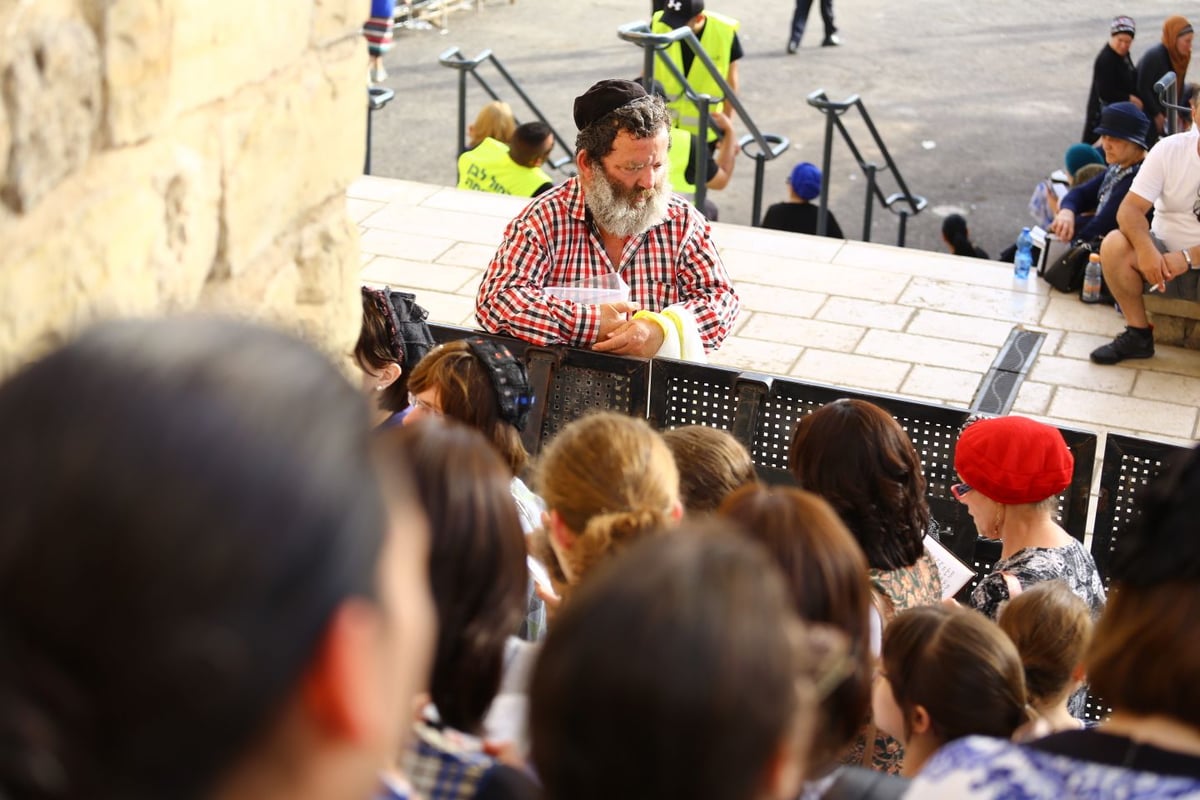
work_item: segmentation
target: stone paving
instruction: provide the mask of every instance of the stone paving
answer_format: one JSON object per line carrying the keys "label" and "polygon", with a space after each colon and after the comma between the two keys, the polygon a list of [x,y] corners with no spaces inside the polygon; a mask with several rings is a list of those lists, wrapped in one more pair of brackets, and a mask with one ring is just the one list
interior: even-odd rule
{"label": "stone paving", "polygon": [[[1015,281],[1009,267],[998,263],[877,244],[834,240],[719,223],[712,230],[744,308],[729,339],[710,359],[717,364],[966,408],[1014,325],[1047,333],[1039,354],[1020,390],[1012,411],[1060,425],[1190,445],[1200,439],[1200,352],[1159,345],[1155,358],[1106,367],[1091,364],[1087,353],[1123,329],[1122,317],[1111,307],[1082,305],[1075,296],[1058,294],[1042,280]],[[475,327],[473,296],[508,221],[522,208],[525,200],[386,178],[362,177],[348,191],[348,212],[361,229],[362,281],[414,291],[435,322]]]}

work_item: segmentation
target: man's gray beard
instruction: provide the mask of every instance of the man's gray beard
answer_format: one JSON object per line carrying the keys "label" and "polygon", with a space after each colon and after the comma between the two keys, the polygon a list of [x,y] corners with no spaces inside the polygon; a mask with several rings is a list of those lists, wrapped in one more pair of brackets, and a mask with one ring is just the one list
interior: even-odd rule
{"label": "man's gray beard", "polygon": [[[653,189],[629,191],[609,179],[602,166],[598,164],[593,172],[593,178],[583,186],[585,203],[600,228],[608,234],[622,238],[638,235],[665,219],[671,193],[671,187],[665,173]],[[638,207],[631,200],[639,194],[645,194],[648,200]]]}

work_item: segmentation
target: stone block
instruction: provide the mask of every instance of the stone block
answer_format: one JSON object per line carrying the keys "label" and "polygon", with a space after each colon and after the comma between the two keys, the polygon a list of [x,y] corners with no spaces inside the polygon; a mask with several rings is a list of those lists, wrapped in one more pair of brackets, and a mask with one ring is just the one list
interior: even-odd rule
{"label": "stone block", "polygon": [[292,0],[175,0],[171,43],[170,109],[180,111],[195,108],[232,95],[243,86],[268,80],[287,80],[286,69],[308,49],[311,24],[311,3]]}
{"label": "stone block", "polygon": [[365,40],[361,39],[361,28],[369,13],[370,6],[358,0],[315,0],[312,5],[311,43],[318,48],[338,39],[353,37],[359,37],[364,71],[366,67],[366,47]]}
{"label": "stone block", "polygon": [[0,310],[0,373],[6,372],[54,336],[69,334],[85,323],[108,316],[186,309],[194,306],[207,279],[216,252],[219,196],[218,169],[199,153],[174,143],[154,143],[99,155],[47,196],[46,201],[0,236],[0,296],[6,299]]}
{"label": "stone block", "polygon": [[4,152],[3,203],[13,211],[24,214],[87,160],[93,149],[101,112],[101,63],[96,38],[91,28],[80,18],[38,20],[6,37],[0,72],[3,104],[8,121],[9,146]]}
{"label": "stone block", "polygon": [[345,212],[344,201],[340,196],[312,211],[302,222],[285,231],[253,260],[245,264],[236,276],[213,274],[204,287],[200,305],[208,309],[245,314],[299,334],[330,355],[340,359],[352,347],[358,332],[360,315],[357,278],[357,233]]}
{"label": "stone block", "polygon": [[249,87],[240,92],[222,111],[219,133],[223,156],[222,177],[224,191],[222,224],[225,234],[218,260],[235,277],[243,265],[256,258],[284,230],[298,223],[311,208],[343,194],[352,179],[361,173],[365,133],[366,104],[356,41],[349,40],[297,63],[276,82]]}
{"label": "stone block", "polygon": [[139,142],[154,134],[163,123],[167,111],[171,81],[171,41],[174,6],[165,0],[111,0],[104,8],[101,24],[105,87],[107,94],[104,127],[109,144],[119,146]]}

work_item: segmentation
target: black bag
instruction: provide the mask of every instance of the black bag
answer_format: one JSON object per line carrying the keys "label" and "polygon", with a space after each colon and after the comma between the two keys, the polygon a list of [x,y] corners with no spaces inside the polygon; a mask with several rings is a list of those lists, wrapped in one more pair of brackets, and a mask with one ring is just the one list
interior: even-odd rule
{"label": "black bag", "polygon": [[1056,289],[1065,293],[1078,293],[1083,285],[1085,271],[1091,254],[1098,251],[1098,244],[1085,242],[1074,245],[1060,256],[1054,263],[1047,267],[1042,277]]}

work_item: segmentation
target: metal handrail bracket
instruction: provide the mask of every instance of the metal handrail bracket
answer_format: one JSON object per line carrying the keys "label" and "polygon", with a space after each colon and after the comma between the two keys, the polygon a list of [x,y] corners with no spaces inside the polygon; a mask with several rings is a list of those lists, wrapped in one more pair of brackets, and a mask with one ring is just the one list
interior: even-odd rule
{"label": "metal handrail bracket", "polygon": [[[854,94],[841,101],[830,100],[824,89],[818,89],[807,96],[806,103],[824,113],[826,121],[822,171],[825,176],[831,175],[833,129],[837,129],[867,179],[866,198],[864,210],[863,241],[870,241],[872,218],[872,198],[876,199],[882,207],[899,215],[900,219],[897,245],[903,247],[906,239],[907,217],[917,215],[928,206],[927,199],[910,191],[859,95]],[[866,160],[842,121],[841,116],[851,109],[857,110],[886,164],[882,167]],[[822,181],[817,234],[824,235],[827,230],[829,179]],[[889,171],[893,176],[901,190],[885,198],[875,177],[879,171]],[[900,207],[902,202],[907,208]]]}
{"label": "metal handrail bracket", "polygon": [[469,73],[493,100],[500,100],[499,95],[477,70],[480,65],[490,62],[537,119],[548,125],[555,140],[555,146],[565,150],[565,156],[548,160],[548,165],[572,177],[575,171],[568,166],[574,163],[574,151],[503,65],[490,48],[483,50],[473,58],[466,58],[458,47],[452,47],[440,53],[438,60],[441,65],[458,71],[458,138],[457,155],[466,151],[466,139],[467,123],[466,119],[467,89],[466,77]]}
{"label": "metal handrail bracket", "polygon": [[[683,87],[686,97],[696,104],[700,112],[697,148],[706,147],[710,105],[727,101],[736,111],[738,118],[749,132],[738,141],[742,152],[757,161],[754,197],[755,214],[751,224],[757,226],[759,222],[758,210],[761,206],[763,173],[763,162],[779,156],[790,146],[789,140],[782,136],[762,133],[690,28],[684,26],[665,33],[653,33],[648,23],[639,21],[618,27],[618,38],[644,48],[643,77],[648,82],[654,77],[656,57]],[[666,50],[675,43],[686,44],[716,82],[722,93],[720,98],[697,92],[689,83],[679,66],[667,56]],[[694,205],[702,209],[707,189],[707,158],[697,158]],[[757,150],[753,152],[746,147],[751,141],[757,145]]]}

